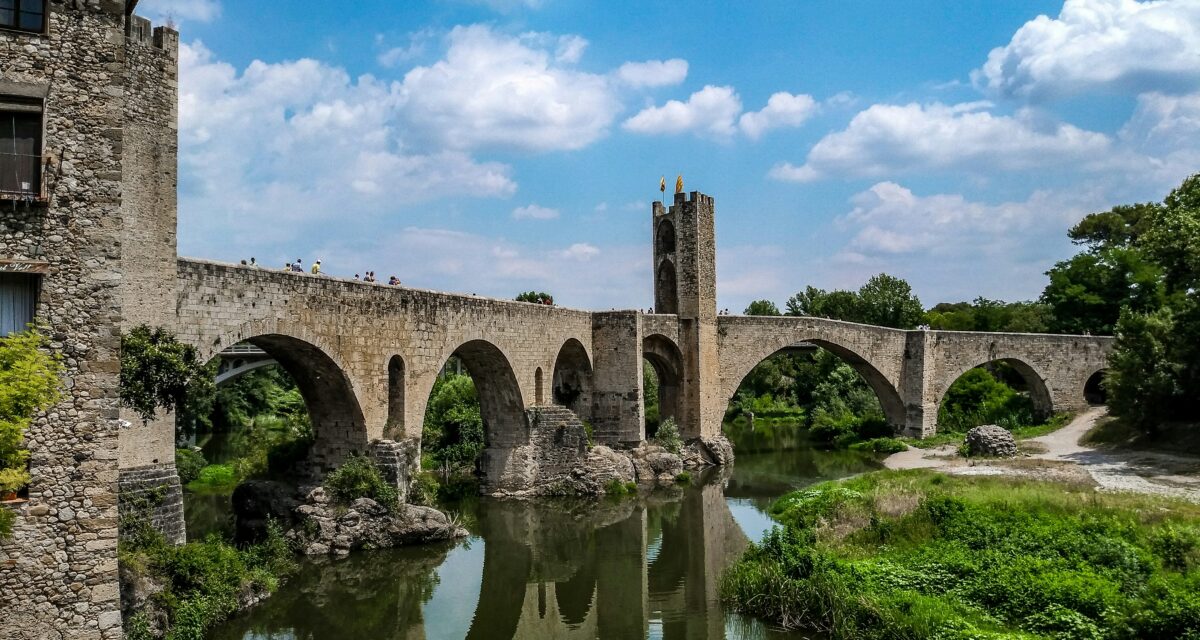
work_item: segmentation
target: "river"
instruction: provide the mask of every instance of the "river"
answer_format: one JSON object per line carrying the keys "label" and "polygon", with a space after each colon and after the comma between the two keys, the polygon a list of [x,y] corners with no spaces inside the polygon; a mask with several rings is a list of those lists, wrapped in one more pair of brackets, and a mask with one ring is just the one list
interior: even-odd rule
{"label": "river", "polygon": [[[458,543],[356,553],[342,560],[304,560],[300,571],[270,599],[226,622],[208,637],[219,640],[429,639],[716,638],[759,640],[813,637],[770,629],[762,623],[723,611],[718,599],[720,572],[772,524],[765,511],[773,499],[794,488],[879,467],[875,460],[847,452],[821,452],[810,450],[740,454],[732,469],[707,471],[688,485],[620,499],[507,501],[475,498],[442,507],[458,515],[472,536]],[[220,529],[224,517],[219,497],[189,495],[187,507],[208,513],[188,518],[190,527]]]}

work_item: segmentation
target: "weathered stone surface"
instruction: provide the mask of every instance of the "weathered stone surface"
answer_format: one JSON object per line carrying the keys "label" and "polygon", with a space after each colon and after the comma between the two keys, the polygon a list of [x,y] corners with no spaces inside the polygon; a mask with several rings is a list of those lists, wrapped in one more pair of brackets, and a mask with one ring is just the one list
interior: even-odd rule
{"label": "weathered stone surface", "polygon": [[411,505],[401,505],[394,514],[371,499],[361,497],[347,508],[327,503],[312,502],[302,505],[295,510],[294,527],[285,534],[307,555],[345,555],[356,549],[367,548],[378,549],[448,540],[465,536],[467,532],[444,514],[433,508]]}
{"label": "weathered stone surface", "polygon": [[734,455],[732,443],[723,435],[715,437],[698,438],[686,444],[682,452],[683,466],[689,469],[698,469],[711,466],[718,466],[734,464]]}
{"label": "weathered stone surface", "polygon": [[994,425],[984,425],[969,429],[965,441],[969,456],[1004,457],[1012,457],[1017,455],[1018,451],[1016,443],[1012,433],[1001,427]]}
{"label": "weathered stone surface", "polygon": [[679,474],[683,472],[684,464],[681,457],[668,451],[663,447],[648,443],[644,444],[628,452],[635,470],[636,480],[639,484],[652,483],[658,483],[667,484],[674,483]]}

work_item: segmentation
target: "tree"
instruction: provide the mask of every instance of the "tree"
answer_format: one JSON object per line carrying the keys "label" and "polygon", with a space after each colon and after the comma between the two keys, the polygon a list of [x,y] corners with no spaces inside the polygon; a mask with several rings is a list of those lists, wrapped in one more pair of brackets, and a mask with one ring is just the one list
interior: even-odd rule
{"label": "tree", "polygon": [[849,321],[857,321],[858,313],[858,298],[855,292],[839,290],[829,292],[808,285],[804,291],[796,294],[789,299],[786,305],[788,315],[797,316],[806,316]]}
{"label": "tree", "polygon": [[1019,302],[1009,303],[979,297],[972,303],[939,303],[926,313],[926,323],[935,330],[1031,333],[1042,333],[1049,332],[1052,319],[1052,311],[1049,305],[1037,302]]}
{"label": "tree", "polygon": [[1163,305],[1164,295],[1162,271],[1141,248],[1123,247],[1106,247],[1082,253],[1056,264],[1047,274],[1050,280],[1040,299],[1052,309],[1051,331],[1060,333],[1112,335],[1122,310],[1126,308],[1149,313]]}
{"label": "tree", "polygon": [[912,292],[911,286],[905,280],[885,274],[878,274],[866,282],[858,291],[859,305],[858,322],[900,329],[915,329],[924,319],[924,309],[919,300]]}
{"label": "tree", "polygon": [[60,376],[63,369],[58,357],[46,353],[47,341],[38,331],[27,331],[0,339],[0,491],[18,491],[29,482],[27,467],[29,453],[24,447],[25,434],[35,414],[54,405],[60,397]]}
{"label": "tree", "polygon": [[745,311],[743,315],[752,316],[778,316],[782,315],[775,303],[769,300],[758,300],[751,302]]}
{"label": "tree", "polygon": [[151,328],[146,325],[141,325],[124,334],[121,340],[120,398],[123,405],[134,410],[145,420],[151,420],[158,409],[173,410],[186,401],[189,385],[196,379],[207,374],[207,369],[198,361],[196,348],[180,342],[171,333],[161,327]]}
{"label": "tree", "polygon": [[438,378],[434,385],[426,411],[422,437],[427,453],[440,463],[452,467],[458,467],[472,464],[485,447],[484,427],[476,389],[471,377],[464,374],[449,374]]}
{"label": "tree", "polygon": [[544,292],[529,291],[519,294],[515,299],[516,301],[547,305],[554,305],[553,297],[549,294]]}

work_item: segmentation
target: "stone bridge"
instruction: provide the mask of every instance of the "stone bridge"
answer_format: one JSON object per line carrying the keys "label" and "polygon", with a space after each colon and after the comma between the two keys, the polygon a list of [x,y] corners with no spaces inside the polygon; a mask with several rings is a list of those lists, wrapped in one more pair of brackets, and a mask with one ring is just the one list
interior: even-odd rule
{"label": "stone bridge", "polygon": [[[815,345],[834,353],[858,371],[876,393],[887,418],[898,433],[924,438],[936,432],[938,407],[950,384],[971,368],[998,361],[1008,363],[1023,376],[1036,408],[1045,414],[1086,407],[1085,388],[1105,367],[1112,340],[1103,337],[900,330],[807,317],[717,316],[713,280],[712,199],[694,192],[689,198],[679,193],[672,208],[654,207],[657,310],[674,313],[593,312],[187,259],[178,260],[174,326],[180,338],[198,347],[206,360],[242,342],[257,346],[291,373],[307,401],[317,439],[313,461],[328,470],[352,452],[365,452],[378,440],[419,446],[424,412],[435,380],[451,356],[457,356],[476,381],[486,430],[485,482],[495,487],[515,450],[531,443],[530,409],[546,404],[564,405],[593,426],[598,443],[632,448],[645,439],[642,366],[648,362],[659,376],[662,416],[675,416],[686,438],[719,439],[723,415],[742,380],[759,362],[797,345]],[[663,276],[663,264],[672,267],[674,281]],[[664,224],[676,235],[664,243]]]}

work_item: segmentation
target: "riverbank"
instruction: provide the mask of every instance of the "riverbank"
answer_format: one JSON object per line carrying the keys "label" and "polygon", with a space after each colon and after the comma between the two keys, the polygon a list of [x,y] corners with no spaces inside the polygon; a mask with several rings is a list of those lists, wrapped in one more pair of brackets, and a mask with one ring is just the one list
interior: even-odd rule
{"label": "riverbank", "polygon": [[1101,421],[1108,419],[1107,410],[1102,407],[1093,407],[1081,413],[1063,428],[1042,436],[1018,441],[1023,453],[1014,459],[969,459],[959,456],[955,445],[948,445],[931,449],[913,449],[890,456],[883,462],[888,469],[934,469],[951,475],[970,476],[1010,476],[1030,479],[1085,484],[1104,492],[1130,492],[1181,499],[1200,504],[1200,457],[1141,450],[1101,447],[1080,442]]}
{"label": "riverbank", "polygon": [[729,606],[787,628],[811,629],[841,638],[1184,638],[1200,633],[1200,507],[1170,498],[1132,494],[1098,494],[1091,485],[1001,477],[953,475],[923,469],[873,473],[794,492],[774,502],[770,514],[783,525],[754,545],[722,580],[722,598]]}

